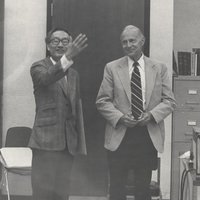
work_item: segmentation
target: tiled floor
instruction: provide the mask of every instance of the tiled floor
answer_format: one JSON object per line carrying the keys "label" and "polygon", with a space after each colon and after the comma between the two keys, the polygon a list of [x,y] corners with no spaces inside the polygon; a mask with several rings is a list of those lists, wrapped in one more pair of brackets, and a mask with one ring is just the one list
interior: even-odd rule
{"label": "tiled floor", "polygon": [[[69,200],[109,200],[108,197],[90,196],[70,196]],[[13,197],[12,195],[11,200],[31,200],[31,197],[27,196],[19,197],[21,196],[17,196]],[[7,196],[5,195],[1,196],[0,194],[0,200],[7,200]],[[128,195],[127,200],[134,200],[134,197],[133,196],[129,196]],[[151,200],[158,200],[160,199],[154,198]]]}
{"label": "tiled floor", "polygon": [[[82,197],[72,196],[72,198],[71,196],[69,200],[108,200],[108,198],[106,197]],[[127,196],[127,200],[134,200],[134,197],[132,196]],[[152,198],[152,200],[159,200],[159,198]]]}
{"label": "tiled floor", "polygon": [[108,198],[106,197],[99,197],[89,196],[91,197],[85,196],[86,197],[80,196],[82,197],[76,196],[70,196],[69,200],[108,200]]}
{"label": "tiled floor", "polygon": [[[97,197],[91,196],[93,197],[89,196],[91,197],[84,196],[86,197],[81,197],[73,196],[72,198],[71,196],[69,200],[109,200],[108,198],[104,197]],[[31,198],[24,197],[18,198],[20,197],[11,197],[11,200],[31,200]],[[7,200],[7,197],[5,196],[1,197],[3,196],[0,196],[0,200]],[[127,197],[127,200],[134,200],[134,197]],[[154,200],[161,200],[159,199],[151,199]],[[162,199],[165,200],[170,200],[168,199]]]}
{"label": "tiled floor", "polygon": [[[95,196],[91,197],[84,197],[72,196],[72,198],[71,196],[69,200],[108,200],[108,198],[106,197],[93,197]],[[127,196],[127,200],[134,200],[134,197],[132,196]],[[160,200],[157,198],[152,198],[152,200]]]}
{"label": "tiled floor", "polygon": [[[91,196],[90,196],[70,196],[69,200],[109,200],[108,197]],[[20,196],[11,196],[11,200],[31,200],[31,197],[27,196],[22,196],[24,197]],[[8,200],[6,195],[2,195],[4,196],[0,196],[0,200]],[[134,200],[134,197],[128,197],[127,200]]]}

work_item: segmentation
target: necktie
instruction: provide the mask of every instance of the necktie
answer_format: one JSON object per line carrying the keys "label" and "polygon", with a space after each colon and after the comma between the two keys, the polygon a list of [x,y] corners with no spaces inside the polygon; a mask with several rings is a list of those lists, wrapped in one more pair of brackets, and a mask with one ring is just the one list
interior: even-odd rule
{"label": "necktie", "polygon": [[143,111],[143,104],[142,95],[141,80],[140,71],[139,73],[138,64],[139,66],[138,62],[134,62],[133,67],[134,67],[131,78],[131,102],[132,114],[136,120],[137,119],[141,116],[141,115]]}

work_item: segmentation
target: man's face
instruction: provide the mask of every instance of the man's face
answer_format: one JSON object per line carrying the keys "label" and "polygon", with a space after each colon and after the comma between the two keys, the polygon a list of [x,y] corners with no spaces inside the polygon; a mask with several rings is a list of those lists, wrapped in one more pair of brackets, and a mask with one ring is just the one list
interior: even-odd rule
{"label": "man's face", "polygon": [[144,38],[142,34],[136,29],[132,28],[133,29],[128,29],[123,32],[121,36],[121,43],[123,50],[125,54],[126,55],[135,60],[139,59],[142,53],[142,48],[144,44]]}
{"label": "man's face", "polygon": [[59,30],[57,31],[56,31],[51,35],[50,42],[51,43],[47,44],[47,48],[50,53],[51,57],[55,60],[58,61],[64,54],[67,50],[68,47],[71,42],[71,40],[72,40],[70,35],[65,32],[60,30],[59,32]]}

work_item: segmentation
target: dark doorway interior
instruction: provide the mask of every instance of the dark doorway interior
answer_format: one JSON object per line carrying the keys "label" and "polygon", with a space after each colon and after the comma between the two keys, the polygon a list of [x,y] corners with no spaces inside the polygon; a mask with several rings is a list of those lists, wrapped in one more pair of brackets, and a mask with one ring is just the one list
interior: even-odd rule
{"label": "dark doorway interior", "polygon": [[83,103],[86,137],[88,152],[88,157],[76,157],[72,178],[72,187],[71,191],[72,195],[103,196],[107,195],[108,181],[108,174],[106,158],[106,152],[103,146],[104,140],[104,121],[95,108],[95,99],[102,79],[104,67],[106,63],[112,60],[123,56],[119,40],[120,34],[124,26],[130,24],[136,25],[144,32],[146,39],[145,54],[149,55],[149,35],[150,13],[150,0],[58,0],[48,1],[48,14],[47,27],[48,31],[52,27],[63,27],[69,30],[73,36],[77,36],[81,32],[86,34],[89,40],[89,46],[75,61],[74,67],[78,70],[81,80],[81,90]]}

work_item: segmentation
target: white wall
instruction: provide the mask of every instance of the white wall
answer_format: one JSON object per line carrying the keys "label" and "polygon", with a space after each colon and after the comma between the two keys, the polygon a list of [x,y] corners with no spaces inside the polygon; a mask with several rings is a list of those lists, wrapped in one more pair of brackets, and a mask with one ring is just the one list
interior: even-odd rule
{"label": "white wall", "polygon": [[175,0],[174,3],[174,49],[176,54],[178,50],[179,51],[190,51],[193,49],[192,48],[196,47],[200,48],[200,22],[199,24],[200,14],[199,10],[200,6],[200,1],[198,0],[189,0],[191,1],[185,0]]}
{"label": "white wall", "polygon": [[[167,64],[170,78],[172,78],[172,60],[173,40],[173,8],[174,0],[167,0],[163,1],[159,0],[151,0],[150,21],[150,56]],[[161,188],[163,199],[170,199],[170,179],[171,173],[170,175],[171,165],[171,114],[165,121],[166,136],[165,143],[165,149],[164,153],[160,155],[161,157]]]}
{"label": "white wall", "polygon": [[33,120],[34,116],[34,101],[33,94],[32,83],[29,71],[31,64],[35,61],[44,57],[45,55],[45,47],[44,38],[46,34],[46,0],[5,0],[5,4],[4,39],[4,65],[3,84],[4,82],[3,91],[3,142],[5,139],[5,135],[8,128],[12,126],[28,126],[32,127]]}

